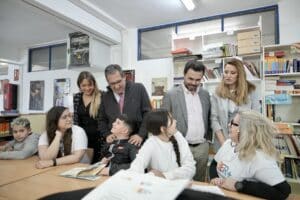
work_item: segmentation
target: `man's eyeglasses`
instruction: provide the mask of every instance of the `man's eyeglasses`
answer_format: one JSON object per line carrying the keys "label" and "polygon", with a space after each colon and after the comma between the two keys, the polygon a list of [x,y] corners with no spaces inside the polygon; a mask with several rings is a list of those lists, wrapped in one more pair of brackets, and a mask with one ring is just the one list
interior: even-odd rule
{"label": "man's eyeglasses", "polygon": [[109,86],[113,86],[121,83],[123,79],[121,79],[116,81],[115,82],[109,83],[108,82]]}
{"label": "man's eyeglasses", "polygon": [[232,120],[231,119],[230,126],[240,127],[238,126],[240,125],[236,123]]}

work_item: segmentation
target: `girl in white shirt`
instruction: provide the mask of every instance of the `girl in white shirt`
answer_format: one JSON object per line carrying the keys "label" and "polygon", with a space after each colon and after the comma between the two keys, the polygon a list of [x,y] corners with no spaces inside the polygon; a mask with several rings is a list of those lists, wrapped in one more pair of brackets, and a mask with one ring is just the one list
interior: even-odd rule
{"label": "girl in white shirt", "polygon": [[86,154],[85,154],[87,147],[87,137],[84,130],[80,127],[72,124],[73,119],[71,114],[68,108],[60,106],[55,106],[48,111],[46,118],[46,132],[42,134],[39,140],[38,149],[39,156],[40,160],[36,164],[36,168],[45,168],[58,165],[69,164],[80,162],[90,162]]}
{"label": "girl in white shirt", "polygon": [[148,138],[139,151],[135,160],[133,161],[129,170],[144,173],[145,169],[156,176],[168,179],[192,179],[195,173],[195,162],[192,155],[187,142],[180,132],[176,131],[176,121],[168,111],[163,109],[153,111],[149,112],[146,117],[146,125],[147,131],[153,134]]}
{"label": "girl in white shirt", "polygon": [[234,117],[229,125],[229,135],[230,139],[226,140],[215,156],[210,168],[210,173],[211,183],[232,191],[236,191],[256,196],[267,199],[286,199],[291,191],[289,184],[286,181],[277,164],[277,152],[272,142],[276,129],[271,121],[256,111],[250,110],[245,111],[239,111]]}

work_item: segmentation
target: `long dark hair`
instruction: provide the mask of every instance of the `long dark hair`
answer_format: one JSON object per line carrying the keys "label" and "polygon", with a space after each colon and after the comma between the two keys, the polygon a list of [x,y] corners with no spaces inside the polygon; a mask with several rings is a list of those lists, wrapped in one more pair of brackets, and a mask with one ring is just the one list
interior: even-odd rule
{"label": "long dark hair", "polygon": [[[62,106],[53,106],[48,112],[46,118],[46,130],[48,138],[49,144],[50,145],[54,139],[56,134],[56,130],[58,130],[58,123],[61,116],[64,111],[69,108],[67,108]],[[64,148],[64,155],[68,155],[71,153],[72,135],[72,128],[69,128],[64,134],[63,140]],[[57,157],[61,157],[62,155],[61,151],[59,151]]]}
{"label": "long dark hair", "polygon": [[[146,115],[146,127],[147,131],[152,133],[152,134],[157,136],[161,134],[161,127],[168,127],[168,120],[170,119],[172,123],[172,121],[173,119],[170,113],[165,109],[157,109],[150,112]],[[175,137],[173,135],[169,138],[172,143],[176,156],[176,161],[179,167],[181,166],[180,159],[180,153],[178,143]]]}

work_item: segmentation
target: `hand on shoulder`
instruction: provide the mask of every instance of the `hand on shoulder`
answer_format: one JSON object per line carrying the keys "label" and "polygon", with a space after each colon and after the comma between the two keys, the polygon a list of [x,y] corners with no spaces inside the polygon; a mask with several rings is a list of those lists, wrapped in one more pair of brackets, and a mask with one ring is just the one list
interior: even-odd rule
{"label": "hand on shoulder", "polygon": [[137,134],[135,134],[131,136],[129,140],[130,143],[136,145],[136,146],[140,146],[142,144],[143,140],[143,138]]}

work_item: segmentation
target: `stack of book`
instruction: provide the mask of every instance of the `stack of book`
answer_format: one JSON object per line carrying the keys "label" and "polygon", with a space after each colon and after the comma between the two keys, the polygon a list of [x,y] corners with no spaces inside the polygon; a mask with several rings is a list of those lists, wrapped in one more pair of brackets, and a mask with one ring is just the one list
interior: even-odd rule
{"label": "stack of book", "polygon": [[177,57],[191,55],[192,53],[189,49],[185,48],[181,48],[171,51],[171,53],[173,57]]}
{"label": "stack of book", "polygon": [[285,157],[284,160],[282,167],[281,166],[284,175],[286,176],[284,177],[295,179],[299,181],[300,179],[300,159],[295,159],[287,157]]}

